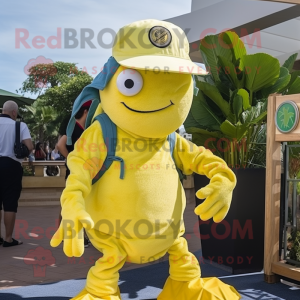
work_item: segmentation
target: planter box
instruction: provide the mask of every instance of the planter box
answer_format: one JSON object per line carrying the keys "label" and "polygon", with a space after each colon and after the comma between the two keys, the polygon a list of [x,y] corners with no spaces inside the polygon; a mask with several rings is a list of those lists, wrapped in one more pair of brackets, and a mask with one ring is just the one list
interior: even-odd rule
{"label": "planter box", "polygon": [[[233,170],[237,177],[237,185],[233,193],[233,197],[230,209],[225,219],[219,224],[214,223],[212,219],[205,222],[200,220],[200,231],[203,257],[217,264],[225,266],[231,269],[232,274],[238,274],[262,271],[264,258],[264,229],[265,207],[265,169],[235,169]],[[210,182],[206,177],[194,174],[195,186],[195,192],[206,185]],[[196,198],[196,205],[202,204],[202,200]]]}

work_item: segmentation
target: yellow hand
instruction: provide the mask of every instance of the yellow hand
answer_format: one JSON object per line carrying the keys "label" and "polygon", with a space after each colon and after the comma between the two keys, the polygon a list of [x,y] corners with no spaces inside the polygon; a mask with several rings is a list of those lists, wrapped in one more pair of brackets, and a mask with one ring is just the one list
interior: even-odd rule
{"label": "yellow hand", "polygon": [[58,229],[50,241],[50,245],[53,247],[59,246],[62,241],[64,241],[63,250],[67,257],[80,257],[84,252],[84,242],[83,227],[87,230],[94,228],[94,223],[89,214],[79,205],[78,206],[67,209],[63,206],[62,214],[63,218],[61,223]]}
{"label": "yellow hand", "polygon": [[195,213],[204,221],[208,220],[213,217],[214,222],[218,223],[222,221],[226,216],[228,212],[231,203],[232,197],[232,191],[235,184],[233,183],[227,178],[221,175],[215,175],[207,186],[197,191],[196,196],[200,199],[206,199],[202,204],[198,205],[195,209]]}

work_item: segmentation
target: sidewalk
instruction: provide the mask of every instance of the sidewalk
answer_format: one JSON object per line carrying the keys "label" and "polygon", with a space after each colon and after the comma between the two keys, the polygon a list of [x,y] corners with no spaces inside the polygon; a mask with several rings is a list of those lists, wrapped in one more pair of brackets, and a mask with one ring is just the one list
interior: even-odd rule
{"label": "sidewalk", "polygon": [[[85,249],[84,255],[80,258],[70,258],[66,257],[62,250],[62,244],[57,248],[52,248],[49,243],[49,239],[53,234],[55,230],[55,221],[58,217],[60,209],[59,206],[41,206],[39,207],[19,207],[15,229],[14,238],[22,240],[24,244],[19,246],[7,248],[0,247],[0,289],[31,285],[41,283],[47,283],[70,279],[85,278],[89,269],[101,255],[92,245]],[[188,203],[184,217],[186,229],[185,237],[188,241],[190,251],[193,252],[200,250],[200,238],[194,234],[194,229],[198,236],[197,216],[194,213],[194,203]],[[32,265],[33,259],[26,257],[29,251],[33,251],[38,247],[42,247],[47,250],[50,250],[55,261],[54,265],[43,267]],[[145,266],[147,264],[138,265],[126,263],[122,270],[127,270]],[[44,260],[46,258],[38,255],[37,259]],[[2,225],[2,237],[4,232],[3,223]],[[50,260],[45,263],[54,263]],[[43,250],[43,254],[48,251]],[[168,259],[166,255],[163,259]]]}

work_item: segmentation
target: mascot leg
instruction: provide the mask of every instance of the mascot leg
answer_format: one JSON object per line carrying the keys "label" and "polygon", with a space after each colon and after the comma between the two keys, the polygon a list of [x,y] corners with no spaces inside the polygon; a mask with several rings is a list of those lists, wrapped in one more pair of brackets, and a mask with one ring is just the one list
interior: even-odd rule
{"label": "mascot leg", "polygon": [[169,255],[170,271],[170,275],[166,282],[162,292],[157,299],[162,300],[237,300],[241,298],[237,291],[232,287],[222,282],[216,278],[200,278],[201,273],[198,261],[194,255],[188,251],[187,243],[184,238],[179,237],[168,251]]}
{"label": "mascot leg", "polygon": [[116,239],[110,236],[109,239],[103,239],[99,238],[99,232],[97,239],[91,238],[91,242],[97,249],[103,253],[102,257],[96,261],[95,265],[90,269],[88,275],[85,289],[78,295],[71,300],[121,300],[120,291],[118,285],[119,275],[119,271],[123,266],[126,261],[127,255],[126,253],[118,243]]}

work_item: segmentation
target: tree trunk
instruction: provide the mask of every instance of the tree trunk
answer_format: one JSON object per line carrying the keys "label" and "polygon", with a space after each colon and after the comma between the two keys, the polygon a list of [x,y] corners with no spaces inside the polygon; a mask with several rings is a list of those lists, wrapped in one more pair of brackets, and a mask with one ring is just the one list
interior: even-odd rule
{"label": "tree trunk", "polygon": [[44,142],[44,132],[42,124],[39,128],[39,142]]}

